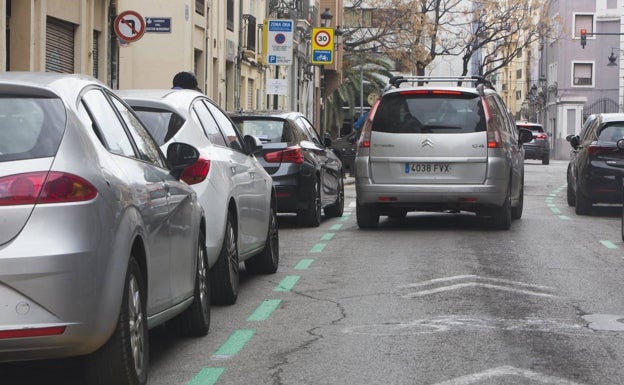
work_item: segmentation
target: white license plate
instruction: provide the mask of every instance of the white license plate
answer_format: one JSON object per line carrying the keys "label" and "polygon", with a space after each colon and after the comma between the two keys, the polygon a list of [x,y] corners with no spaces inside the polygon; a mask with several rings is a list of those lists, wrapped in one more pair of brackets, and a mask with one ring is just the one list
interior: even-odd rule
{"label": "white license plate", "polygon": [[405,163],[405,173],[426,174],[442,174],[449,173],[451,169],[450,164],[442,163]]}

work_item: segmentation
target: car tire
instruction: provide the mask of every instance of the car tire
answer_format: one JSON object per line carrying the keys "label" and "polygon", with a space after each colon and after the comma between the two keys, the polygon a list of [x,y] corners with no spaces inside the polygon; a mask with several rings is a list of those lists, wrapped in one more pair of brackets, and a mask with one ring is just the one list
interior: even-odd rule
{"label": "car tire", "polygon": [[524,201],[524,181],[522,180],[521,182],[518,201],[518,204],[511,209],[511,219],[513,220],[517,220],[521,218],[522,217]]}
{"label": "car tire", "polygon": [[577,181],[575,196],[575,213],[578,215],[590,215],[592,208],[592,201],[585,195],[584,195],[579,186]]}
{"label": "car tire", "polygon": [[270,210],[270,217],[267,237],[263,251],[244,262],[247,272],[254,274],[272,274],[277,271],[279,263],[279,236],[276,213],[273,207]]}
{"label": "car tire", "polygon": [[205,242],[205,236],[201,231],[200,233],[197,257],[197,265],[195,283],[193,296],[194,298],[191,306],[182,313],[167,323],[167,326],[171,327],[177,334],[185,336],[195,337],[199,337],[207,335],[209,330],[211,318],[210,283],[210,276],[208,266]]}
{"label": "car tire", "polygon": [[148,328],[146,306],[146,291],[140,267],[135,259],[131,255],[127,268],[120,310],[116,327],[110,339],[98,350],[86,358],[85,372],[87,385],[143,385],[147,383],[149,359],[149,349]]}
{"label": "car tire", "polygon": [[508,187],[506,197],[502,205],[502,206],[496,208],[492,211],[492,215],[490,219],[493,228],[501,230],[507,230],[510,228],[512,219],[511,196],[511,187]]}
{"label": "car tire", "polygon": [[212,303],[220,305],[231,305],[236,302],[239,290],[240,270],[236,233],[234,227],[234,220],[233,215],[229,212],[227,216],[225,232],[220,253],[216,262],[211,271],[212,276],[211,280],[212,288],[211,286]]}
{"label": "car tire", "polygon": [[378,227],[380,215],[376,208],[371,206],[363,205],[356,203],[356,215],[357,223],[360,229],[374,229]]}
{"label": "car tire", "polygon": [[321,201],[319,183],[315,178],[313,186],[314,186],[313,196],[309,203],[309,205],[307,209],[297,213],[297,219],[300,225],[306,227],[316,227],[320,226],[321,220]]}
{"label": "car tire", "polygon": [[337,197],[335,203],[331,205],[324,208],[324,212],[326,217],[342,217],[344,212],[344,181],[342,177],[339,177],[339,184],[338,188]]}
{"label": "car tire", "polygon": [[542,164],[544,165],[548,165],[550,162],[550,157],[548,153],[547,155],[545,155],[542,159]]}

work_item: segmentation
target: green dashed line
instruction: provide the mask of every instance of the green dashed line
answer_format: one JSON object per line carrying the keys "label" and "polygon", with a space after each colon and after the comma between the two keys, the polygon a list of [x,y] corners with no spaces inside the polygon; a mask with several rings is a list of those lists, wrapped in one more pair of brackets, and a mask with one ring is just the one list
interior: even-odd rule
{"label": "green dashed line", "polygon": [[239,353],[246,344],[248,343],[255,333],[255,330],[251,329],[243,329],[234,331],[225,343],[216,351],[215,356],[223,358],[231,357]]}
{"label": "green dashed line", "polygon": [[339,230],[340,230],[342,226],[342,224],[336,224],[332,226],[331,225],[330,230],[334,231]]}
{"label": "green dashed line", "polygon": [[300,276],[286,276],[278,285],[274,290],[274,291],[279,292],[283,292],[290,291],[298,281],[300,278]]}
{"label": "green dashed line", "polygon": [[342,222],[349,220],[350,216],[349,218],[349,215],[342,215],[344,216],[340,218],[340,221],[344,221]]}
{"label": "green dashed line", "polygon": [[304,270],[309,268],[313,262],[315,260],[311,259],[303,259],[297,263],[294,268],[296,270]]}
{"label": "green dashed line", "polygon": [[310,252],[313,253],[319,253],[323,251],[326,245],[325,243],[316,243],[312,248]]}
{"label": "green dashed line", "polygon": [[559,218],[562,220],[570,220],[570,219],[569,217],[564,215],[560,215]]}
{"label": "green dashed line", "polygon": [[551,211],[556,214],[560,214],[561,212],[559,208],[555,207],[551,207]]}
{"label": "green dashed line", "polygon": [[548,203],[547,206],[550,207],[556,207],[556,205],[552,203]]}
{"label": "green dashed line", "polygon": [[202,368],[196,376],[190,381],[189,381],[187,385],[211,385],[215,384],[222,374],[224,373],[225,369],[223,368]]}
{"label": "green dashed line", "polygon": [[325,233],[321,238],[321,240],[326,241],[332,240],[335,235],[335,233]]}
{"label": "green dashed line", "polygon": [[260,305],[256,309],[247,319],[247,321],[263,321],[269,318],[270,315],[277,309],[281,302],[281,300],[277,299],[267,299]]}
{"label": "green dashed line", "polygon": [[607,240],[600,240],[599,242],[605,247],[609,249],[615,249],[619,248],[612,242]]}

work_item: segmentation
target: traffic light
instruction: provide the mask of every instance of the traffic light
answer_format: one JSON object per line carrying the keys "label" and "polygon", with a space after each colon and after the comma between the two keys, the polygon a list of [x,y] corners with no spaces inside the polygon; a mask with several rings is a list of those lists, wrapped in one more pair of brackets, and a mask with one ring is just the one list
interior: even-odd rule
{"label": "traffic light", "polygon": [[585,29],[581,29],[580,32],[580,42],[583,49],[585,48],[587,41],[587,30]]}

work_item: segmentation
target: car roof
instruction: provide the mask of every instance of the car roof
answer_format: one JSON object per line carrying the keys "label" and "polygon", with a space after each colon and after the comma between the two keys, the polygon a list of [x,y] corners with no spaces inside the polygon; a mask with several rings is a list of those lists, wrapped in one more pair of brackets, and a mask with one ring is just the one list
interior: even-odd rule
{"label": "car roof", "polygon": [[125,90],[115,90],[116,94],[122,98],[130,105],[135,107],[139,106],[144,107],[173,109],[182,115],[188,115],[188,108],[196,98],[207,98],[207,96],[198,91],[186,89],[127,89]]}
{"label": "car roof", "polygon": [[7,92],[22,93],[25,87],[31,90],[29,92],[50,94],[51,93],[58,97],[68,100],[76,100],[82,89],[86,86],[95,84],[106,87],[105,85],[98,80],[90,76],[82,74],[72,74],[45,72],[32,72],[11,71],[7,72],[0,72],[0,91]]}
{"label": "car roof", "polygon": [[[481,76],[426,76],[398,75],[389,79],[388,85],[384,90],[384,95],[416,89],[423,91],[439,90],[452,91],[458,91],[464,93],[472,93],[476,95],[490,93],[496,93],[490,82]],[[461,82],[462,86],[456,86],[457,82]],[[401,85],[409,82],[409,86],[403,86]],[[471,84],[471,86],[467,86],[463,84]]]}
{"label": "car roof", "polygon": [[543,128],[543,125],[538,123],[522,121],[516,121],[516,125],[518,126],[519,125],[526,127],[538,127]]}
{"label": "car roof", "polygon": [[624,121],[624,113],[602,113],[598,115],[598,116],[601,122],[603,123],[619,121]]}
{"label": "car roof", "polygon": [[242,110],[244,111],[229,112],[230,117],[234,118],[243,117],[252,117],[271,118],[275,118],[288,119],[293,120],[300,116],[304,116],[301,112],[295,111],[273,110]]}

